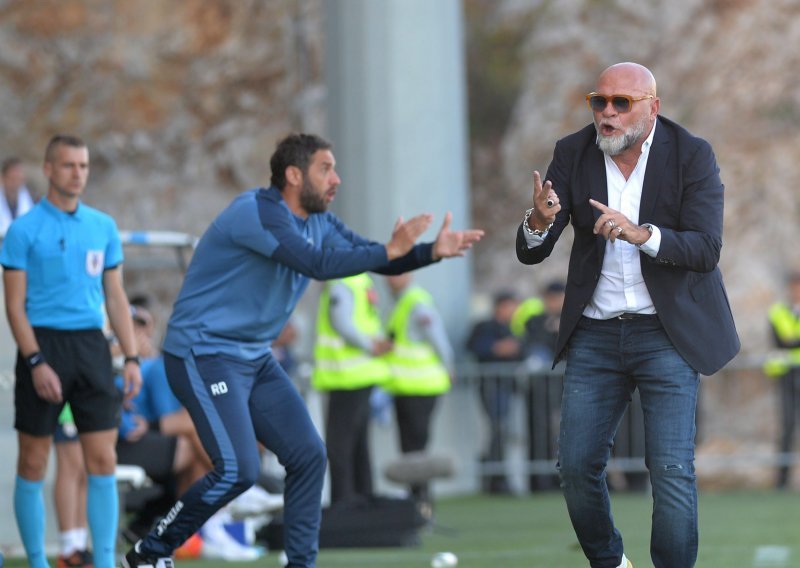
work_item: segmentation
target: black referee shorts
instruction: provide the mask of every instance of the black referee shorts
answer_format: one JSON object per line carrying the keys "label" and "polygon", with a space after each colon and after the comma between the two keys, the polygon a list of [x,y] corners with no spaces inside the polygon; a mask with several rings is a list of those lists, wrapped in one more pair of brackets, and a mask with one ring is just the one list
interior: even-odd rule
{"label": "black referee shorts", "polygon": [[[122,391],[116,387],[108,342],[101,330],[60,330],[36,327],[34,332],[42,353],[47,362],[61,379],[63,399],[70,403],[76,427],[80,434],[118,428],[120,418]],[[50,436],[55,432],[63,403],[51,404],[40,398],[33,387],[31,372],[19,351],[16,364],[15,405],[15,427],[18,431],[35,436]]]}

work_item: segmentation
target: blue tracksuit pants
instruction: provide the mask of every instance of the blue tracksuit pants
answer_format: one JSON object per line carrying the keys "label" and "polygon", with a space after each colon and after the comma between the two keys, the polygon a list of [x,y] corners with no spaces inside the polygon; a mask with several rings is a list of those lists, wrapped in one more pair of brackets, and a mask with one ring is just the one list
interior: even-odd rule
{"label": "blue tracksuit pants", "polygon": [[284,501],[285,549],[291,567],[314,568],[318,549],[318,538],[321,516],[321,496],[326,466],[325,447],[311,420],[304,402],[286,374],[271,354],[251,362],[225,355],[177,357],[165,352],[165,362],[168,379],[173,392],[189,412],[205,448],[211,457],[214,469],[190,488],[179,500],[160,524],[143,539],[141,549],[143,553],[167,556],[202,526],[211,515],[254,484],[260,469],[257,441],[273,452],[286,470]]}

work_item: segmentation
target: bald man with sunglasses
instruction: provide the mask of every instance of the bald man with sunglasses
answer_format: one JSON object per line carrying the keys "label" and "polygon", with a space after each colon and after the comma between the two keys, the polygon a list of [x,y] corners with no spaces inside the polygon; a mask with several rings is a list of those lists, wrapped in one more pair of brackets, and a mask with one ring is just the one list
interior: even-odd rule
{"label": "bald man with sunglasses", "polygon": [[547,259],[568,223],[575,231],[555,361],[566,359],[559,447],[559,469],[568,510],[578,539],[592,568],[632,568],[625,555],[622,538],[612,520],[605,470],[616,430],[634,390],[638,388],[644,413],[646,456],[654,498],[651,539],[651,558],[655,568],[689,568],[695,565],[698,547],[696,478],[694,472],[695,414],[700,374],[712,375],[738,352],[740,345],[718,265],[722,243],[724,189],[711,145],[659,114],[660,104],[652,72],[637,63],[614,64],[599,75],[595,90],[586,96],[594,123],[558,141],[543,183],[538,171],[533,174],[533,201],[517,231],[516,251],[520,262],[533,266]]}

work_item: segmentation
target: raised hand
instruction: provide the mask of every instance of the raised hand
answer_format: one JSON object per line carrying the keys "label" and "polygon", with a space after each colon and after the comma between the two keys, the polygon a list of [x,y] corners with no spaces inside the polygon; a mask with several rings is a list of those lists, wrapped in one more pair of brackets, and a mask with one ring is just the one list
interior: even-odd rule
{"label": "raised hand", "polygon": [[552,182],[548,180],[542,184],[540,173],[534,170],[533,208],[534,210],[528,222],[531,229],[544,230],[555,221],[556,214],[561,210],[560,202],[558,196],[552,187]]}
{"label": "raised hand", "polygon": [[390,241],[386,245],[387,255],[389,260],[401,257],[410,251],[420,236],[430,225],[433,219],[432,214],[419,214],[405,222],[401,216],[395,223]]}
{"label": "raised hand", "polygon": [[484,231],[475,229],[459,231],[451,231],[450,226],[452,219],[452,212],[447,212],[433,247],[433,256],[434,260],[457,256],[463,256],[468,249],[484,235]]}

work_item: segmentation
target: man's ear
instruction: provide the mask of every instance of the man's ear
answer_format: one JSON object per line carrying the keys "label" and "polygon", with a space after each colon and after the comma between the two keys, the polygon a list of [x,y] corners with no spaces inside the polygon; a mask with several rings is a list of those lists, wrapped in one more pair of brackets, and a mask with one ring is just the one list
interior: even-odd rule
{"label": "man's ear", "polygon": [[298,186],[302,185],[303,179],[303,175],[302,171],[299,167],[292,165],[286,167],[285,174],[285,178],[289,184],[294,186]]}

